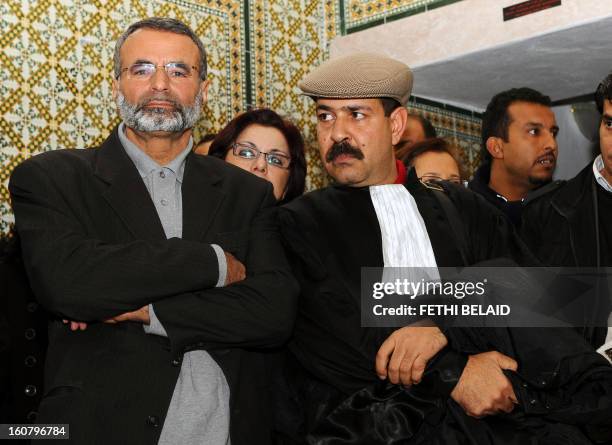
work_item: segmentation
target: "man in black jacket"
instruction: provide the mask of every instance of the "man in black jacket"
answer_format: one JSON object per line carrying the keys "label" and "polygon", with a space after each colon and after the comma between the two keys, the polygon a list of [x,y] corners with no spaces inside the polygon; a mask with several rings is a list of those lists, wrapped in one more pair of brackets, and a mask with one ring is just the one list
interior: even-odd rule
{"label": "man in black jacket", "polygon": [[515,88],[497,94],[491,99],[483,116],[482,131],[482,162],[468,188],[483,196],[489,202],[501,210],[515,226],[520,225],[521,214],[524,202],[534,190],[550,182],[555,168],[558,149],[556,138],[558,129],[549,97],[529,88]]}
{"label": "man in black jacket", "polygon": [[[9,185],[26,269],[37,300],[57,318],[50,322],[44,396],[39,409],[39,423],[69,423],[71,443],[192,444],[241,444],[264,443],[271,441],[270,411],[267,400],[266,363],[260,350],[282,344],[292,329],[297,288],[286,261],[276,228],[275,201],[270,184],[220,160],[192,154],[192,129],[207,95],[206,55],[200,40],[185,24],[170,18],[149,18],[131,25],[116,43],[113,91],[122,122],[98,149],[52,151],[30,158],[15,169]],[[74,332],[60,321],[65,318],[88,328]]]}
{"label": "man in black jacket", "polygon": [[[522,236],[537,257],[545,264],[555,266],[586,267],[612,267],[612,232],[610,223],[612,216],[612,75],[609,74],[596,89],[595,99],[598,109],[602,115],[599,128],[601,153],[575,177],[560,187],[533,201],[526,206],[522,227]],[[587,329],[589,341],[612,362],[612,329],[591,328]]]}
{"label": "man in black jacket", "polygon": [[[363,324],[362,267],[432,268],[470,265],[500,257],[529,261],[529,256],[505,217],[472,192],[451,184],[424,184],[394,158],[392,145],[398,141],[405,125],[406,111],[401,105],[409,98],[412,81],[410,70],[402,63],[377,54],[357,53],[328,61],[309,74],[300,84],[302,91],[316,101],[317,136],[323,163],[337,184],[299,197],[280,210],[281,225],[289,256],[301,286],[298,313],[287,366],[286,412],[279,429],[295,441],[322,444],[376,444],[401,443],[430,444],[468,443],[477,445],[527,443],[533,439],[544,439],[540,443],[561,443],[561,437],[576,439],[573,443],[589,443],[582,428],[592,437],[605,437],[612,415],[612,369],[572,330],[533,331],[525,329],[439,329],[435,326],[371,327]],[[566,364],[576,379],[575,386],[564,388],[568,376]],[[592,391],[599,391],[600,396],[588,398]],[[548,347],[559,342],[560,348]],[[584,388],[579,379],[588,381]]]}

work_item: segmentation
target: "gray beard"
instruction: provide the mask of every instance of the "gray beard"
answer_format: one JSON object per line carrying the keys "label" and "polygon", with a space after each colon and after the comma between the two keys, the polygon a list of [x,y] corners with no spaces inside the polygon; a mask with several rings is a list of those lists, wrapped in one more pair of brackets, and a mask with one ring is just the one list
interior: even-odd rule
{"label": "gray beard", "polygon": [[[130,104],[121,92],[117,93],[116,103],[119,114],[126,126],[137,131],[146,132],[156,132],[160,131],[164,132],[179,133],[191,128],[195,125],[200,115],[202,104],[202,92],[200,90],[194,99],[194,104],[186,106],[166,97],[156,97],[150,98],[142,103],[136,104]],[[160,100],[171,101],[174,105],[176,110],[170,112],[164,108],[157,108],[143,109],[151,100]]]}

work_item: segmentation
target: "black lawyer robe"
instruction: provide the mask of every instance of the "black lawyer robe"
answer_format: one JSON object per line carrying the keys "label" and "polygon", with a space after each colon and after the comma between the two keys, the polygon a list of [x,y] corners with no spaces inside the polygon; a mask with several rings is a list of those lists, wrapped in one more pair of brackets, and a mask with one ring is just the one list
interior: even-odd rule
{"label": "black lawyer robe", "polygon": [[[552,437],[573,436],[576,443],[590,443],[587,434],[599,439],[608,437],[612,413],[612,370],[577,333],[560,330],[535,331],[528,329],[451,329],[446,331],[450,344],[430,365],[421,384],[406,390],[379,382],[374,372],[375,353],[392,329],[360,328],[360,268],[364,266],[379,267],[383,265],[380,229],[368,190],[333,186],[309,194],[285,206],[281,212],[282,231],[294,270],[302,288],[296,325],[290,348],[296,363],[288,380],[310,389],[301,401],[303,411],[295,416],[297,435],[310,433],[310,442],[327,444],[354,443],[435,443],[522,443],[537,430]],[[504,353],[519,361],[519,373],[509,375],[521,402],[507,423],[498,415],[479,421],[470,418],[448,397],[461,373],[467,355],[494,349]],[[447,186],[448,196],[459,211],[462,227],[453,229],[465,235],[470,264],[501,257],[514,259],[520,264],[533,264],[533,258],[518,239],[504,216],[474,193],[458,187]],[[463,264],[449,221],[433,191],[422,185],[411,171],[405,185],[415,200],[426,225],[438,266],[457,266]],[[539,403],[541,382],[555,394],[564,394],[564,404]],[[575,393],[559,389],[562,384],[574,384],[579,398],[584,397],[583,411],[569,403]],[[572,423],[572,415],[583,423],[576,427],[541,419],[559,412],[565,413],[564,421]],[[598,377],[588,389],[579,388],[582,377],[594,370]],[[536,422],[520,420],[536,410]],[[549,348],[560,339],[565,339],[561,347]],[[524,427],[523,435],[511,433]]]}

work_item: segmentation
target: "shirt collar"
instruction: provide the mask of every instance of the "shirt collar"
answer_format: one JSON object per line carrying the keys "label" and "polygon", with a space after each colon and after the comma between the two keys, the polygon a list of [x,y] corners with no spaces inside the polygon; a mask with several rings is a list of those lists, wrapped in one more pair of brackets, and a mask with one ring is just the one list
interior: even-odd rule
{"label": "shirt collar", "polygon": [[603,160],[601,154],[596,157],[593,163],[593,170],[594,176],[598,184],[605,190],[612,193],[612,186],[600,172],[604,169],[604,165]]}
{"label": "shirt collar", "polygon": [[394,183],[397,184],[404,184],[406,180],[407,175],[407,171],[406,167],[402,161],[398,160],[396,160],[397,174],[398,174],[396,179]]}
{"label": "shirt collar", "polygon": [[182,182],[184,173],[186,156],[191,152],[193,144],[193,137],[190,138],[185,149],[166,166],[161,166],[151,158],[135,144],[126,137],[125,130],[125,123],[119,124],[118,133],[120,141],[128,155],[136,167],[139,173],[143,178],[147,176],[152,172],[164,168],[171,170],[175,174],[178,181]]}

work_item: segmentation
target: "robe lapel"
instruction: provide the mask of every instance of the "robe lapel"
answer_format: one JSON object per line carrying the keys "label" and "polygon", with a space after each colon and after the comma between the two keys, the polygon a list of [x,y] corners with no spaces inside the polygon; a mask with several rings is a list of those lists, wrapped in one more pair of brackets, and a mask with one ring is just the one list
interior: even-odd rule
{"label": "robe lapel", "polygon": [[207,158],[191,154],[187,157],[182,188],[183,212],[183,239],[193,240],[195,241],[203,239],[208,231],[225,197],[218,184],[222,178],[212,167]]}
{"label": "robe lapel", "polygon": [[421,184],[417,177],[413,167],[408,173],[405,186],[416,201],[418,209],[424,221],[433,250],[436,261],[437,267],[453,267],[462,265],[463,261],[454,236],[449,224],[447,217],[436,198],[433,194],[434,192]]}
{"label": "robe lapel", "polygon": [[136,239],[157,240],[166,238],[161,222],[145,185],[136,168],[122,147],[116,127],[101,147],[96,161],[95,174],[109,185],[107,189],[103,194],[104,197]]}

